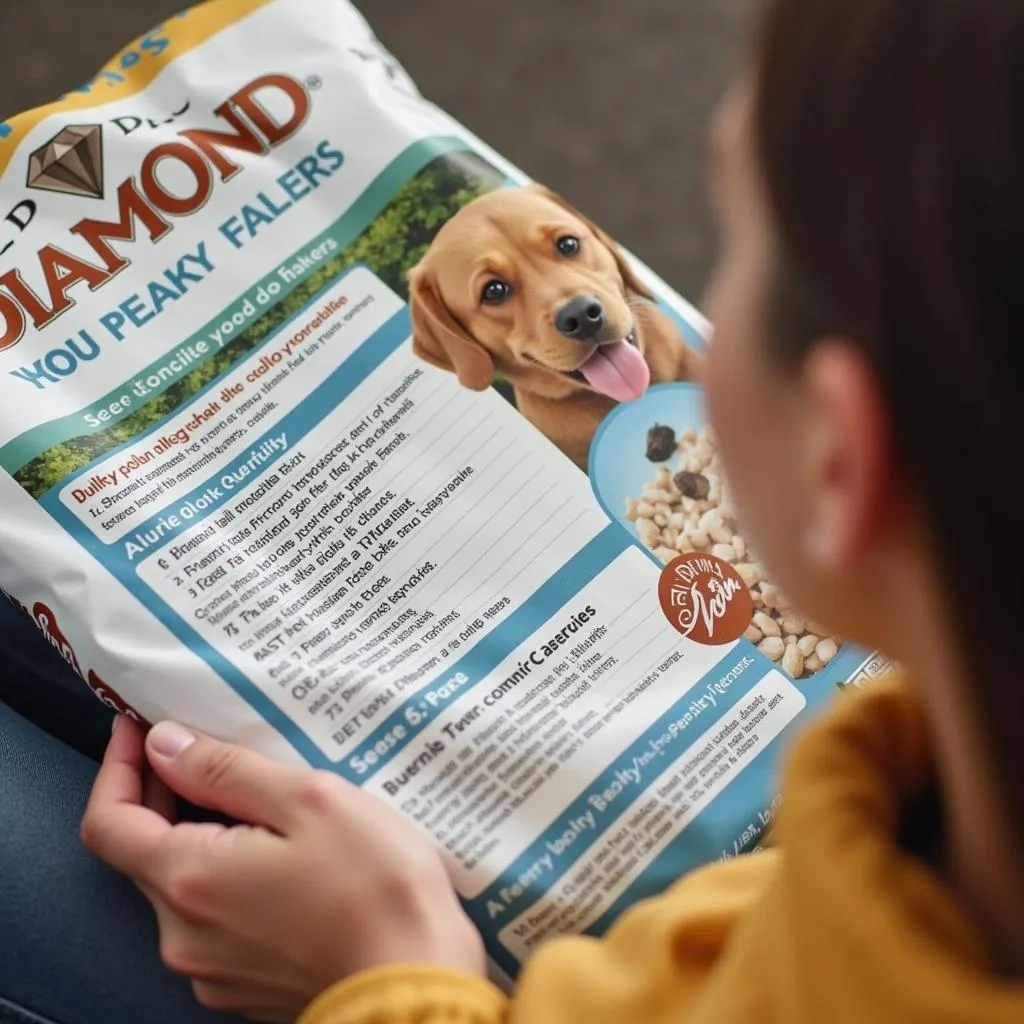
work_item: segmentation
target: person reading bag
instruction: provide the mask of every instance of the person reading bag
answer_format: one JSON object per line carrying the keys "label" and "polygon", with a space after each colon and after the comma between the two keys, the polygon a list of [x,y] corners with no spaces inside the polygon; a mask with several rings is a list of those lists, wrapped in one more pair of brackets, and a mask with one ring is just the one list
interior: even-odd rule
{"label": "person reading bag", "polygon": [[[123,717],[111,740],[82,825],[87,847],[134,880],[156,911],[164,958],[206,1005],[266,1020],[326,1024],[439,1022],[780,1021],[1010,1023],[1024,1019],[1024,803],[1020,788],[1024,695],[1015,667],[1020,614],[1016,545],[1005,540],[1021,495],[1018,447],[1024,414],[1007,366],[1024,318],[1015,272],[1024,238],[1020,192],[1024,155],[1016,127],[1024,116],[1024,6],[1000,0],[766,0],[755,52],[720,108],[711,133],[709,174],[724,247],[704,307],[716,326],[703,373],[709,411],[740,518],[773,578],[799,609],[842,636],[888,653],[901,667],[898,675],[838,698],[832,711],[801,738],[784,771],[784,802],[771,848],[689,872],[665,893],[626,910],[604,935],[550,939],[530,955],[510,995],[487,981],[482,941],[461,907],[435,844],[386,803],[335,774],[280,763],[171,721],[146,728]],[[965,467],[984,487],[991,515],[974,524],[950,484]],[[170,809],[172,792],[247,824],[178,823]]]}

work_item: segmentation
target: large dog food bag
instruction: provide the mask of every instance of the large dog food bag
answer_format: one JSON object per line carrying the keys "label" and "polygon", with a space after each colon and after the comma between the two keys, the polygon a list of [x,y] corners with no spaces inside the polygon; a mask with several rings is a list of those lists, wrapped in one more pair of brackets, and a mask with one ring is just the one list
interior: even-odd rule
{"label": "large dog food bag", "polygon": [[346,0],[221,0],[186,11],[135,42],[80,91],[0,125],[0,582],[101,700],[146,722],[172,717],[288,761],[331,769],[400,809],[435,839],[498,967],[511,977],[536,945],[560,931],[601,932],[629,903],[658,891],[689,868],[756,848],[777,806],[772,779],[793,729],[841,687],[875,677],[885,665],[791,611],[740,534],[695,383],[706,329],[697,313],[562,197],[536,185],[424,98]]}

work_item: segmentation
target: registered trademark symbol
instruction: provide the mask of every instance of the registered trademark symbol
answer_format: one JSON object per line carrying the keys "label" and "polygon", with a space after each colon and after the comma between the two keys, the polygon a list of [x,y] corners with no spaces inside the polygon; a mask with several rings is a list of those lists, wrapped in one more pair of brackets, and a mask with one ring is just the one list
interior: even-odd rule
{"label": "registered trademark symbol", "polygon": [[306,79],[306,87],[311,91],[317,91],[322,87],[323,82],[320,76],[313,74]]}

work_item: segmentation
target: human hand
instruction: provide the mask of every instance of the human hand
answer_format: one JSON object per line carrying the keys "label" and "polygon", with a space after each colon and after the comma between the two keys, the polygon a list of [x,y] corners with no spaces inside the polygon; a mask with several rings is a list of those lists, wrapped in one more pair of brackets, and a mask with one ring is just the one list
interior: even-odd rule
{"label": "human hand", "polygon": [[[157,912],[162,958],[170,970],[190,978],[198,1000],[210,1008],[244,1014],[263,1021],[293,1021],[315,997],[336,981],[366,969],[393,964],[430,964],[483,974],[482,941],[460,907],[437,851],[423,834],[381,802],[334,775],[277,764],[249,751],[164,722],[145,735],[136,722],[120,717],[99,772],[82,824],[82,841],[95,855],[133,879]],[[230,827],[217,824],[175,822],[173,792],[192,802],[249,824]]]}

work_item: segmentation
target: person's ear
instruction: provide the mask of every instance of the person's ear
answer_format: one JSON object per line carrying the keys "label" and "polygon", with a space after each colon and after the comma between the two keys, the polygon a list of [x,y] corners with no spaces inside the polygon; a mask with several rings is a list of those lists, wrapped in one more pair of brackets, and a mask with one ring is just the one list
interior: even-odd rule
{"label": "person's ear", "polygon": [[807,466],[810,516],[806,524],[803,545],[808,562],[826,574],[842,572],[859,562],[882,536],[893,497],[894,450],[884,399],[875,372],[860,350],[849,341],[826,339],[815,344],[805,358],[801,374],[809,411],[804,450]]}
{"label": "person's ear", "polygon": [[418,357],[434,366],[456,374],[462,386],[475,391],[482,391],[491,385],[495,371],[493,360],[487,351],[455,318],[445,304],[438,290],[435,278],[430,269],[421,264],[409,272],[410,294],[410,311],[413,329],[413,350]]}
{"label": "person's ear", "polygon": [[618,270],[627,292],[631,292],[649,301],[654,301],[654,295],[640,279],[616,242],[601,228],[562,197],[545,186],[534,183],[526,187],[557,204],[579,220],[586,224],[588,228],[609,251],[615,259]]}

